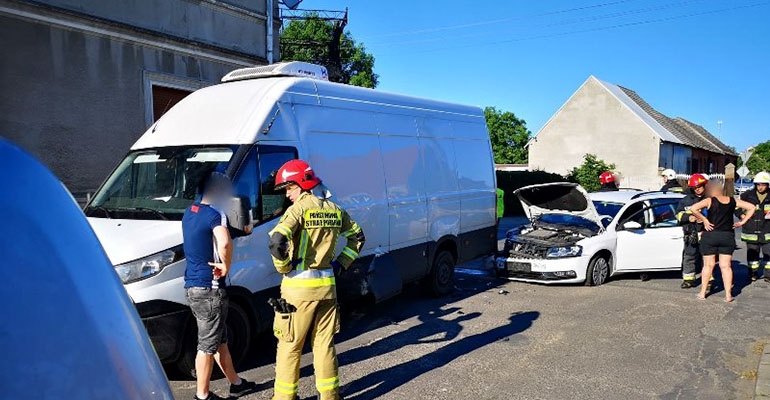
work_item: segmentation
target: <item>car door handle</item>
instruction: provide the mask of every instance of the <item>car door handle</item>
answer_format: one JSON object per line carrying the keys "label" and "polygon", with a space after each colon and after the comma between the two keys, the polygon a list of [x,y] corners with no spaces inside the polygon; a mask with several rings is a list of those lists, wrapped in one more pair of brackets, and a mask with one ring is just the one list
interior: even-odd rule
{"label": "car door handle", "polygon": [[684,238],[684,236],[676,236],[671,238],[673,240],[683,240]]}

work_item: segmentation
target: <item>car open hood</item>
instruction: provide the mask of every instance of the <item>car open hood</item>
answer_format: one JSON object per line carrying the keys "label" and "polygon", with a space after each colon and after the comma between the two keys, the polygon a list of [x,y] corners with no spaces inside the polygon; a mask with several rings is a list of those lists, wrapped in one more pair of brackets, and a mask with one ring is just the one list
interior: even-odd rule
{"label": "car open hood", "polygon": [[118,265],[166,250],[182,243],[182,236],[181,221],[167,221],[114,219],[96,218],[90,217],[88,221],[96,234],[112,264]]}
{"label": "car open hood", "polygon": [[602,226],[600,217],[586,191],[579,185],[575,183],[561,182],[527,186],[514,191],[521,203],[527,217],[532,220],[544,214],[566,214],[578,216],[594,222]]}

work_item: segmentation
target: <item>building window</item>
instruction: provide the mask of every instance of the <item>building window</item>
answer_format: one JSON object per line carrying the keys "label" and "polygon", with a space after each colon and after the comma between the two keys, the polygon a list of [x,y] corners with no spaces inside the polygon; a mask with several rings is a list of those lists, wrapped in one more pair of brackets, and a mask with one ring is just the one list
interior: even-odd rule
{"label": "building window", "polygon": [[191,91],[157,85],[152,85],[151,91],[152,93],[153,122],[157,121],[161,116],[185,97],[193,92]]}
{"label": "building window", "polygon": [[156,121],[166,112],[189,94],[212,83],[205,82],[184,77],[170,75],[146,71],[144,71],[143,76],[145,115],[146,126],[149,127]]}

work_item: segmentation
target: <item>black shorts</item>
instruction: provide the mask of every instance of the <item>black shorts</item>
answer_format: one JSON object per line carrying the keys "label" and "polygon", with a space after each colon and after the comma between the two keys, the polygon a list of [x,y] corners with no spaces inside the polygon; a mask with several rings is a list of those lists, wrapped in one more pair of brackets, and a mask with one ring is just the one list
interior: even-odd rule
{"label": "black shorts", "polygon": [[193,315],[196,319],[198,331],[198,344],[197,349],[202,352],[208,354],[215,354],[218,350],[219,345],[227,342],[228,334],[225,322],[227,317],[228,305],[229,302],[227,294],[224,288],[215,289],[195,287],[187,288],[186,296]]}
{"label": "black shorts", "polygon": [[705,256],[718,255],[732,255],[736,248],[735,233],[727,231],[713,231],[709,232],[704,232],[700,241],[700,253]]}

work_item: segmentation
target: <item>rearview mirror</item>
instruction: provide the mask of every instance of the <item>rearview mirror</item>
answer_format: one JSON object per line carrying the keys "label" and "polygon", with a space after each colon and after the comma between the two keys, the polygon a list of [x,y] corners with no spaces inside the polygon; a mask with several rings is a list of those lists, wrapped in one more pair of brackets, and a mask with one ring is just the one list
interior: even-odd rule
{"label": "rearview mirror", "polygon": [[235,237],[244,236],[250,234],[253,227],[253,216],[252,218],[250,199],[244,196],[236,196],[231,199],[230,207],[228,209],[226,213],[229,227],[236,231],[233,233],[231,229],[231,236]]}
{"label": "rearview mirror", "polygon": [[637,230],[642,228],[641,224],[635,221],[626,221],[622,226],[624,230]]}

